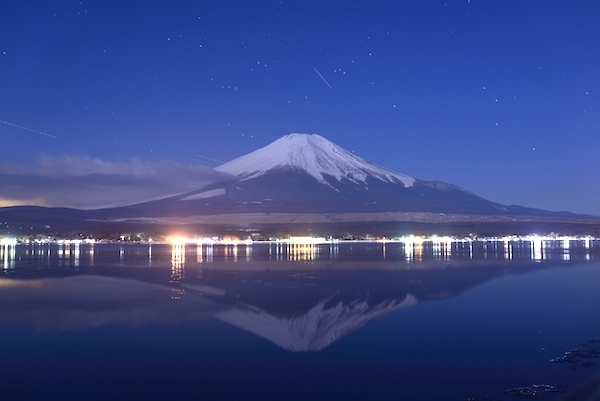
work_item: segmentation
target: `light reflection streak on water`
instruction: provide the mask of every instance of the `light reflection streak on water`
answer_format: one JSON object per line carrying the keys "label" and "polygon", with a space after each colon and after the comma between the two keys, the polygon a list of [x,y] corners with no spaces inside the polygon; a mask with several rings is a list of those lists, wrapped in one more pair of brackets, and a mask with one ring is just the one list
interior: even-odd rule
{"label": "light reflection streak on water", "polygon": [[[0,245],[0,263],[5,270],[13,268],[15,265],[16,259],[21,257],[38,259],[39,258],[45,260],[47,265],[51,265],[51,260],[57,260],[59,266],[72,267],[78,268],[81,264],[86,252],[89,252],[89,261],[85,265],[94,266],[94,248],[93,243],[88,246],[82,246],[78,243],[61,242],[56,244],[42,244],[38,243],[20,244],[4,244]],[[17,249],[21,249],[20,256],[17,256]]]}
{"label": "light reflection streak on water", "polygon": [[584,243],[584,246],[586,250],[586,260],[590,261],[590,250],[589,252],[591,245],[591,241],[590,239],[586,239]]}
{"label": "light reflection streak on water", "polygon": [[[171,247],[171,272],[170,283],[178,283],[185,278],[186,250],[186,247],[184,243],[173,243]],[[173,290],[173,294],[171,297],[172,300],[180,300],[185,294],[185,289],[176,287],[171,289]]]}
{"label": "light reflection streak on water", "polygon": [[79,243],[76,243],[74,246],[74,266],[77,267],[79,266],[80,262],[79,257],[80,259],[80,254]]}
{"label": "light reflection streak on water", "polygon": [[88,252],[89,252],[89,257],[90,265],[93,266],[94,264],[94,258],[95,250],[93,242],[92,244],[90,244]]}
{"label": "light reflection streak on water", "polygon": [[432,241],[432,247],[433,259],[437,261],[442,261],[446,262],[450,259],[452,252],[452,241],[447,239],[441,238],[437,238]]}
{"label": "light reflection streak on water", "polygon": [[251,259],[252,253],[252,249],[251,245],[247,244],[245,250],[246,257],[246,261],[250,261]]}
{"label": "light reflection streak on water", "polygon": [[[415,263],[430,261],[446,263],[457,260],[529,260],[539,262],[547,260],[563,261],[580,260],[591,260],[598,257],[600,241],[591,239],[569,239],[563,238],[547,239],[531,236],[530,238],[517,240],[503,239],[496,241],[477,241],[473,240],[451,241],[442,238],[426,239],[414,237],[400,242],[387,241],[371,242],[371,244],[381,244],[381,249],[377,246],[373,257],[379,260],[404,261],[410,267]],[[172,244],[170,259],[172,281],[177,282],[185,277],[186,250],[190,260],[197,266],[218,262],[232,262],[249,261],[266,257],[273,261],[308,261],[345,259],[352,258],[352,241],[323,244],[276,242],[248,244],[187,244]],[[41,259],[45,265],[79,269],[83,266],[93,266],[98,263],[95,259],[100,245],[71,243],[39,244],[0,244],[0,265],[5,271],[13,268],[20,257]],[[128,245],[120,244],[110,252],[114,258],[114,262],[124,266],[132,263],[141,256],[148,259],[142,263],[150,266],[161,266],[162,245],[151,244],[138,248],[134,255]],[[108,248],[101,248],[101,254],[105,256]]]}
{"label": "light reflection streak on water", "polygon": [[564,239],[562,243],[563,252],[563,259],[566,260],[570,260],[570,253],[571,241],[568,239]]}
{"label": "light reflection streak on water", "polygon": [[213,262],[214,260],[214,251],[213,246],[214,245],[211,244],[207,245],[206,254],[206,261],[209,262]]}
{"label": "light reflection streak on water", "polygon": [[238,249],[237,244],[228,244],[224,246],[224,251],[225,259],[237,262],[238,258]]}
{"label": "light reflection streak on water", "polygon": [[531,256],[532,260],[538,261],[543,259],[543,251],[544,245],[545,245],[541,239],[535,239],[531,241]]}
{"label": "light reflection streak on water", "polygon": [[0,258],[2,261],[2,265],[4,270],[12,269],[15,265],[16,253],[16,245],[10,244],[2,244],[0,247]]}
{"label": "light reflection streak on water", "polygon": [[186,251],[185,244],[181,243],[173,243],[171,251],[171,282],[176,283],[180,282],[185,276],[185,267]]}
{"label": "light reflection streak on water", "polygon": [[200,264],[203,262],[203,255],[202,246],[201,244],[197,244],[196,249],[196,261],[199,265]]}
{"label": "light reflection streak on water", "polygon": [[289,260],[295,261],[308,260],[314,260],[316,257],[316,253],[315,244],[309,244],[305,243],[299,244],[293,244],[288,244]]}
{"label": "light reflection streak on water", "polygon": [[412,261],[414,257],[414,243],[412,242],[405,242],[404,244],[404,248],[405,260],[408,262]]}
{"label": "light reflection streak on water", "polygon": [[[275,242],[269,244],[268,253],[269,260],[280,261],[309,261],[321,258],[327,259],[337,259],[339,255],[339,246],[336,244],[328,244],[328,245],[303,242]],[[323,253],[321,257],[319,251],[324,251],[327,246],[328,252]],[[248,245],[246,249],[252,249],[252,246]]]}
{"label": "light reflection streak on water", "polygon": [[432,242],[432,247],[433,259],[437,261],[440,261],[443,257],[443,253],[441,248],[442,246],[440,241],[436,240]]}
{"label": "light reflection streak on water", "polygon": [[443,244],[444,254],[443,260],[445,261],[449,261],[452,256],[452,243],[450,240],[446,240]]}
{"label": "light reflection streak on water", "polygon": [[404,250],[404,257],[407,262],[411,262],[415,260],[419,260],[419,257],[421,254],[418,247],[421,243],[422,239],[411,235],[403,240]]}
{"label": "light reflection streak on water", "polygon": [[414,244],[413,253],[414,251],[414,260],[419,261],[421,261],[423,258],[423,244],[422,242],[418,242]]}
{"label": "light reflection streak on water", "polygon": [[329,251],[330,259],[338,259],[339,257],[339,245],[335,244],[333,244],[329,246]]}

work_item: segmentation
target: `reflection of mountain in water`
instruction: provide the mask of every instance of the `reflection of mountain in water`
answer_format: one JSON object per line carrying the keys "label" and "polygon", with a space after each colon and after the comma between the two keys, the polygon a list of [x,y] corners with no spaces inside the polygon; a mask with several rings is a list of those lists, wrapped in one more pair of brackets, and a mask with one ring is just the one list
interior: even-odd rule
{"label": "reflection of mountain in water", "polygon": [[[320,350],[373,320],[421,302],[456,296],[489,280],[507,274],[524,272],[567,263],[563,261],[541,260],[446,260],[417,264],[400,261],[362,260],[358,251],[348,260],[277,261],[259,258],[233,262],[225,260],[205,262],[200,258],[159,247],[146,257],[140,249],[107,246],[78,259],[76,264],[69,265],[61,259],[50,259],[52,252],[32,252],[27,248],[11,257],[11,267],[5,270],[6,278],[0,280],[0,326],[6,322],[25,321],[40,329],[75,329],[112,324],[167,324],[214,316],[225,322],[260,336],[283,348],[294,351]],[[127,264],[129,250],[135,263]]]}
{"label": "reflection of mountain in water", "polygon": [[503,264],[496,266],[480,266],[456,268],[417,270],[388,270],[342,271],[336,270],[283,272],[279,271],[247,272],[217,271],[205,272],[205,281],[212,288],[224,288],[224,297],[233,303],[233,308],[217,313],[216,317],[230,324],[258,335],[287,350],[296,351],[320,350],[373,320],[424,301],[448,298],[459,294],[495,277],[515,271],[528,271],[528,267],[521,265],[512,269]]}
{"label": "reflection of mountain in water", "polygon": [[403,301],[391,300],[371,307],[366,300],[359,300],[346,304],[339,302],[332,307],[328,307],[330,299],[321,301],[305,314],[288,317],[278,317],[263,310],[250,305],[241,305],[236,308],[215,315],[221,320],[265,338],[283,348],[293,351],[315,351],[324,348],[335,341],[372,320],[396,310],[414,305],[417,301],[413,294],[408,294]]}

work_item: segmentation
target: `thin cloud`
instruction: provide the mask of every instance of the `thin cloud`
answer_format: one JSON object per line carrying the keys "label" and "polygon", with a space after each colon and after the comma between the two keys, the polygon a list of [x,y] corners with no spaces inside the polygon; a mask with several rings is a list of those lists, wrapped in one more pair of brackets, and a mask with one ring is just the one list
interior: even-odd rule
{"label": "thin cloud", "polygon": [[43,156],[33,165],[23,165],[8,163],[0,163],[0,207],[23,205],[32,205],[54,207],[67,207],[90,209],[131,204],[173,195],[199,188],[229,176],[202,165],[184,165],[173,161],[165,160],[156,162],[136,159],[125,161],[113,161],[75,156],[66,156],[58,158],[49,156]]}

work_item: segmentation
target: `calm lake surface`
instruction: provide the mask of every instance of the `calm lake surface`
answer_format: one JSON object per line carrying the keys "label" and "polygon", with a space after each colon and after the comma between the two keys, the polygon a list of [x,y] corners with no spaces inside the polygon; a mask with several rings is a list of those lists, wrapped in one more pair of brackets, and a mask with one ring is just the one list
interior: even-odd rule
{"label": "calm lake surface", "polygon": [[236,245],[125,245],[111,244],[0,246],[0,370],[2,399],[135,400],[513,400],[535,391],[541,400],[550,400],[600,371],[600,241],[570,241],[459,242],[455,243],[349,243],[313,246],[280,244]]}

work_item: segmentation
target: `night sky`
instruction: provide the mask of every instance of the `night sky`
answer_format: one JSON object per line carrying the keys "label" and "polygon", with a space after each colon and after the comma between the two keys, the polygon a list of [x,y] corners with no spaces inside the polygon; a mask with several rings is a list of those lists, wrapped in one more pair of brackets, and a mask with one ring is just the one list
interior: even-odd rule
{"label": "night sky", "polygon": [[555,0],[359,1],[7,1],[0,5],[0,179],[0,204],[57,204],[57,198],[45,197],[44,191],[61,191],[75,183],[77,192],[86,179],[97,188],[101,185],[86,176],[119,177],[121,185],[135,186],[128,178],[154,188],[183,176],[191,186],[197,174],[211,180],[211,167],[255,150],[290,132],[317,133],[366,159],[415,178],[450,182],[499,203],[600,215],[600,2]]}

